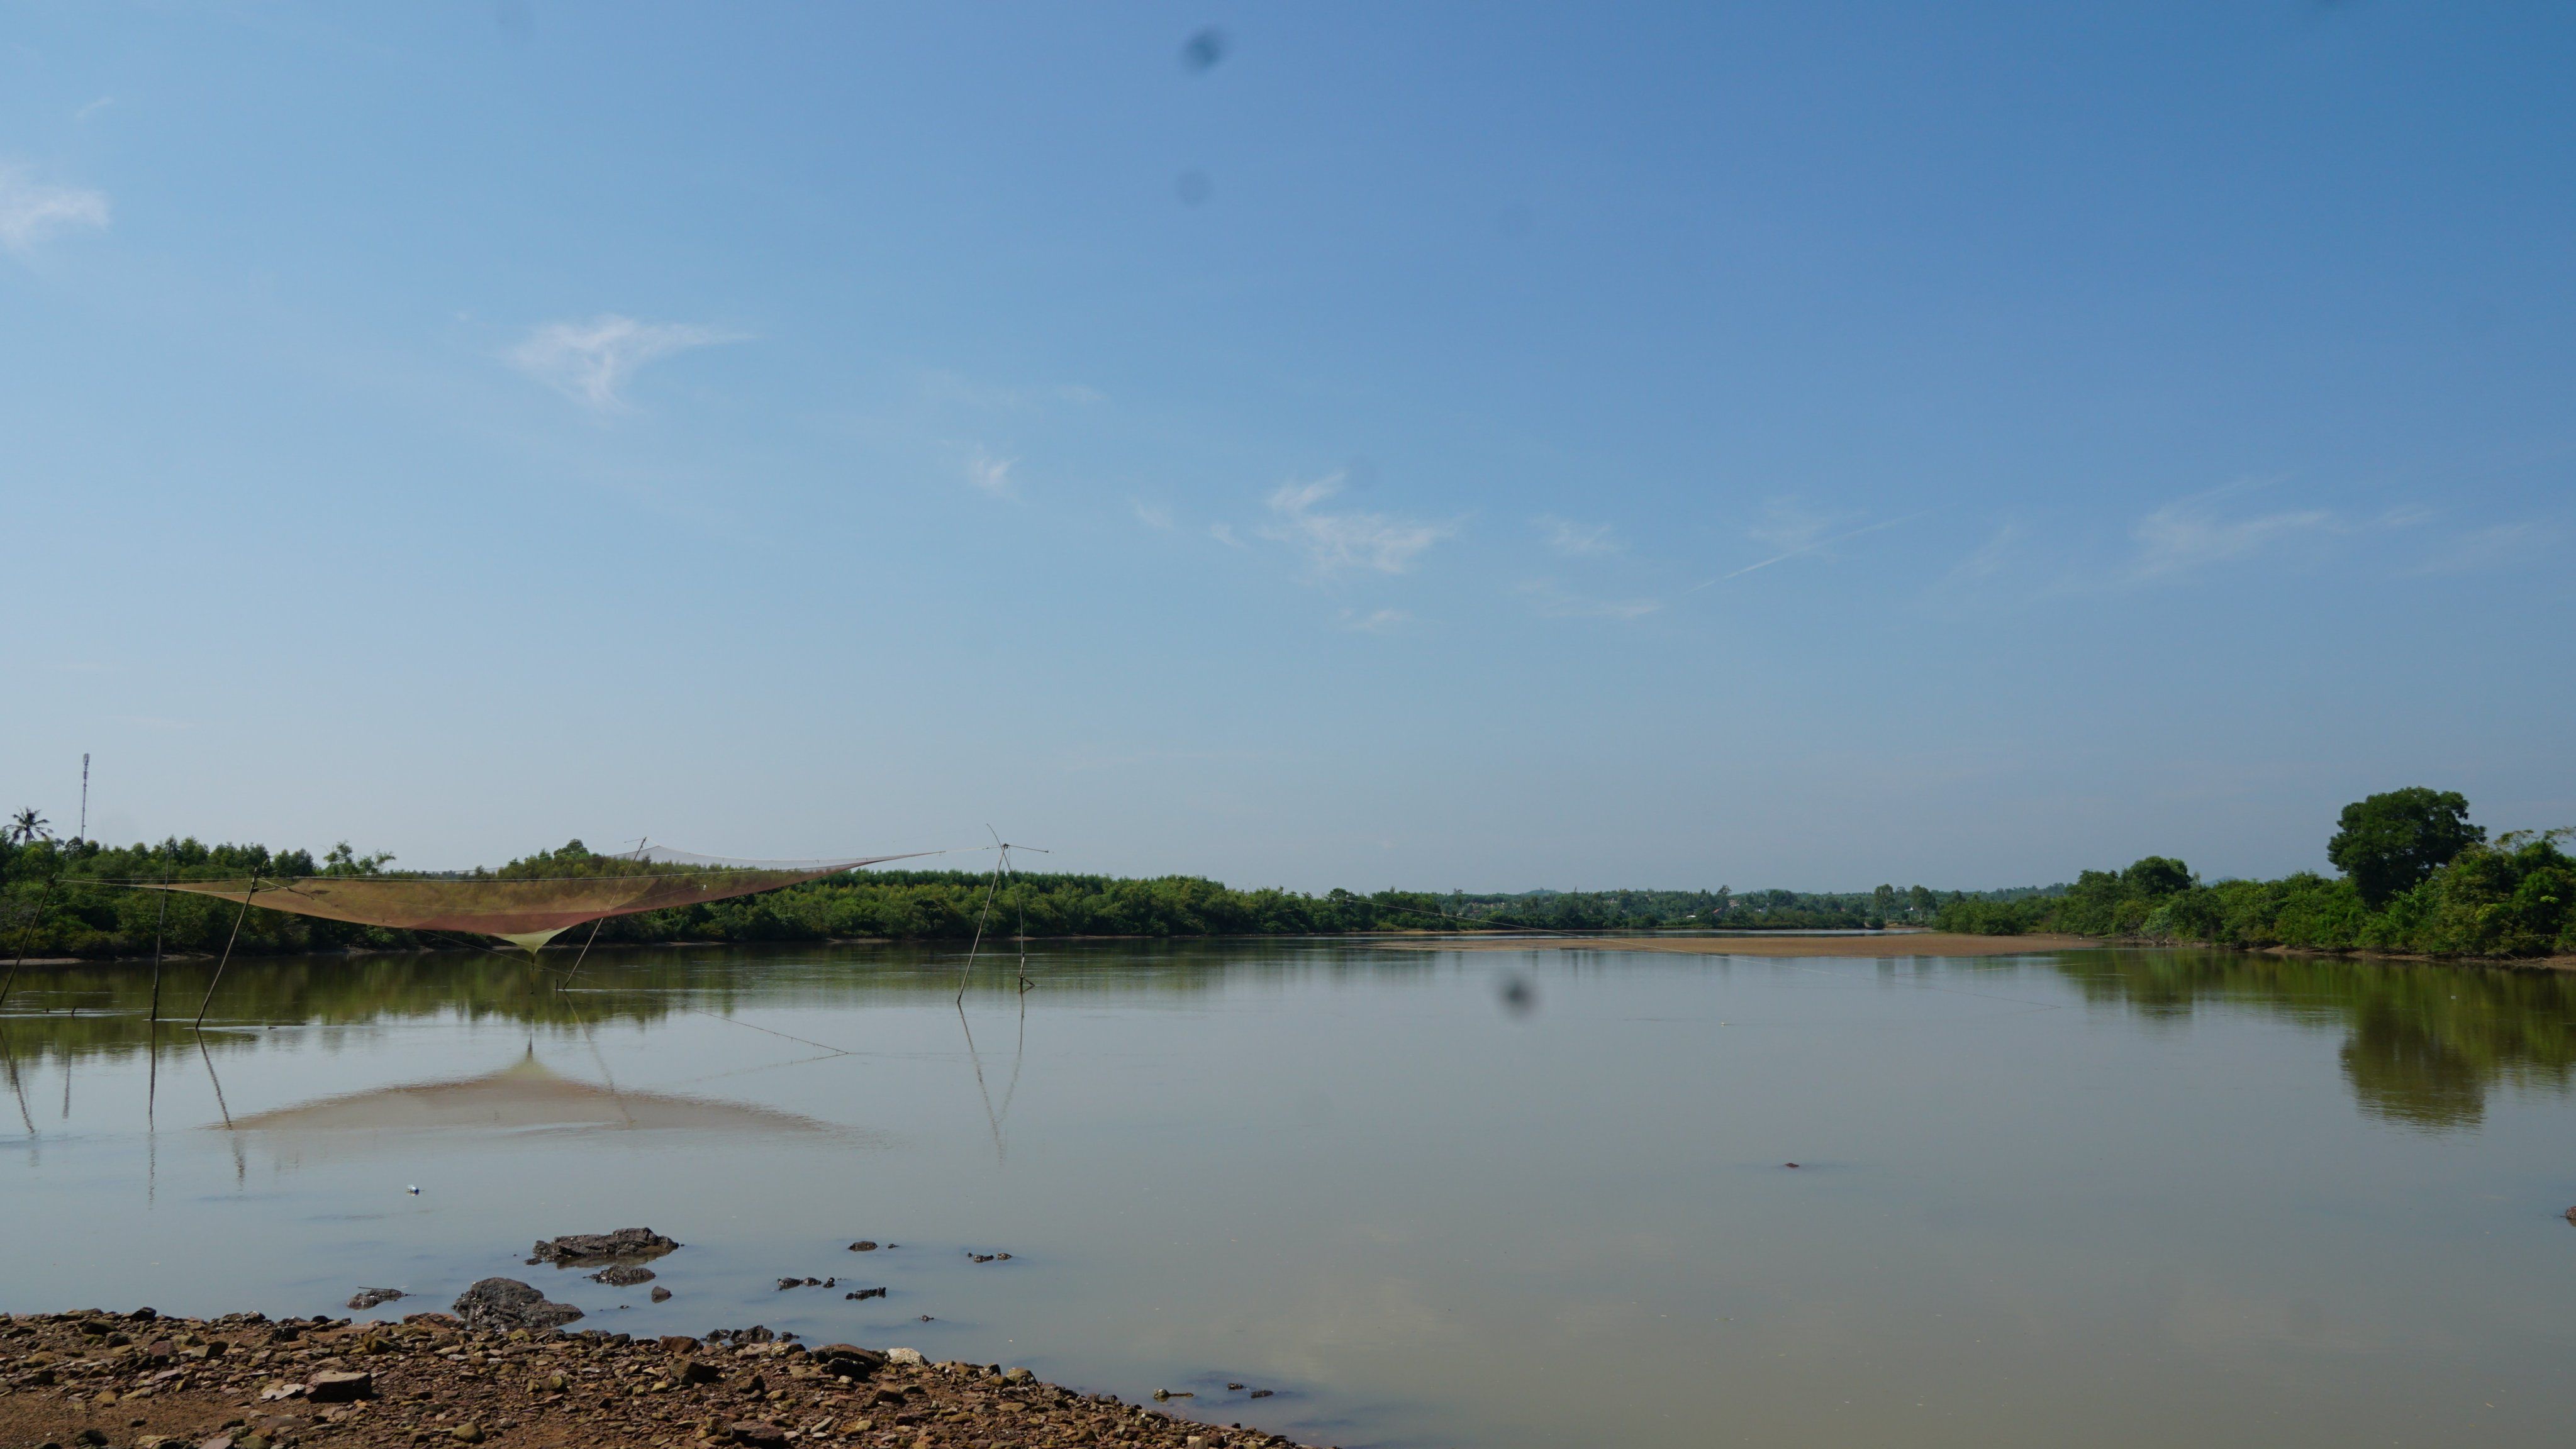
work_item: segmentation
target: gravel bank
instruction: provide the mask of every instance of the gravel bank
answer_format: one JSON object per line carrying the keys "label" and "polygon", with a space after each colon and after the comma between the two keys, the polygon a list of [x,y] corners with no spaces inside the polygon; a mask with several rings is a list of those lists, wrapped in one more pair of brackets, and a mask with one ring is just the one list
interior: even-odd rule
{"label": "gravel bank", "polygon": [[1036,1381],[1026,1370],[923,1361],[909,1351],[752,1340],[753,1334],[630,1340],[624,1334],[468,1330],[446,1313],[415,1314],[398,1324],[352,1324],[349,1319],[271,1320],[253,1313],[190,1321],[142,1311],[0,1316],[0,1446],[59,1446],[63,1449],[443,1449],[489,1443],[499,1449],[744,1446],[1153,1446],[1171,1449],[1292,1449],[1292,1440],[1253,1429],[1205,1424]]}

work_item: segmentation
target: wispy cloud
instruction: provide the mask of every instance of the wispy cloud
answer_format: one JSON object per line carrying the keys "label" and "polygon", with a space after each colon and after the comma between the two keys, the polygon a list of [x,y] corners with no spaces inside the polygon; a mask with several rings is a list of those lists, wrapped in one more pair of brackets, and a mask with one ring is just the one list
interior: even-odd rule
{"label": "wispy cloud", "polygon": [[40,241],[59,232],[78,228],[103,229],[110,223],[109,197],[97,190],[48,185],[35,180],[22,168],[0,163],[0,246],[20,256],[29,255]]}
{"label": "wispy cloud", "polygon": [[1534,609],[1543,616],[1554,618],[1589,618],[1631,621],[1660,610],[1663,606],[1660,601],[1642,598],[1618,600],[1593,598],[1567,591],[1550,579],[1525,581],[1516,590],[1530,600]]}
{"label": "wispy cloud", "polygon": [[1231,525],[1221,522],[1209,525],[1209,534],[1220,543],[1233,548],[1247,547],[1236,534]]}
{"label": "wispy cloud", "polygon": [[979,445],[971,449],[965,463],[965,480],[977,489],[997,497],[1013,497],[1016,492],[1011,472],[1018,459],[999,456]]}
{"label": "wispy cloud", "polygon": [[1927,517],[1928,510],[1851,527],[1844,527],[1856,514],[1825,515],[1811,512],[1792,502],[1783,501],[1770,504],[1764,522],[1746,528],[1746,535],[1776,551],[1770,555],[1726,573],[1689,586],[1681,592],[1690,593],[1805,556],[1819,554],[1840,543]]}
{"label": "wispy cloud", "polygon": [[1130,503],[1131,511],[1138,521],[1148,527],[1165,532],[1175,530],[1176,522],[1170,509],[1162,505],[1131,499]]}
{"label": "wispy cloud", "polygon": [[2528,521],[2495,525],[2466,532],[2452,539],[2411,572],[2428,575],[2453,575],[2507,567],[2550,551],[2565,535],[2556,524]]}
{"label": "wispy cloud", "polygon": [[1341,626],[1354,631],[1381,634],[1399,631],[1415,623],[1415,617],[1404,610],[1392,608],[1382,608],[1364,613],[1352,610],[1343,610],[1340,617]]}
{"label": "wispy cloud", "polygon": [[2231,486],[2170,503],[2139,520],[2129,531],[2137,549],[2120,577],[2130,583],[2152,582],[2188,574],[2214,565],[2245,560],[2290,540],[2344,530],[2331,510],[2305,509],[2229,517],[2221,513],[2220,500],[2243,490]]}
{"label": "wispy cloud", "polygon": [[2001,571],[2022,537],[2023,530],[2017,523],[2005,522],[1985,542],[1949,570],[1940,582],[1939,587],[1955,588],[1970,585],[1993,577]]}
{"label": "wispy cloud", "polygon": [[648,323],[614,313],[583,321],[560,321],[537,326],[506,355],[509,362],[527,375],[598,411],[610,411],[622,406],[621,387],[646,363],[693,348],[743,340],[743,335],[694,324]]}
{"label": "wispy cloud", "polygon": [[1857,515],[1842,513],[1817,513],[1794,499],[1775,499],[1766,506],[1763,521],[1745,527],[1746,535],[1771,549],[1783,558],[1795,556],[1822,546],[1829,535],[1849,526]]}
{"label": "wispy cloud", "polygon": [[1267,499],[1273,522],[1260,529],[1261,535],[1303,550],[1318,573],[1329,574],[1352,568],[1366,568],[1390,574],[1407,572],[1423,552],[1455,532],[1456,525],[1401,519],[1375,513],[1322,511],[1321,505],[1341,490],[1346,475],[1338,471],[1311,482],[1283,484]]}
{"label": "wispy cloud", "polygon": [[1608,557],[1625,551],[1625,545],[1616,538],[1612,525],[1605,523],[1587,525],[1548,515],[1542,515],[1532,521],[1542,532],[1548,547],[1559,553],[1574,557]]}

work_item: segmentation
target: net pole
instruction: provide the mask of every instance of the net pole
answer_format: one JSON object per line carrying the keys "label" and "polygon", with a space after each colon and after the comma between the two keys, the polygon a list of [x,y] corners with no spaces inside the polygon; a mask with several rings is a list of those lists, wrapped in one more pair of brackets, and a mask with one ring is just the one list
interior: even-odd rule
{"label": "net pole", "polygon": [[8,1080],[19,1107],[26,1133],[32,1139],[36,1134],[31,1114],[27,1106],[23,1085],[15,1062],[14,1051],[4,1028],[0,1028],[0,1057],[5,1057]]}
{"label": "net pole", "polygon": [[[1020,880],[1014,866],[1012,873],[1019,912],[1018,949],[1018,980],[1020,993],[1024,995],[1034,984],[1027,975],[1027,949],[1026,922],[1027,884]],[[1015,1065],[1014,1083],[1017,1078]],[[1004,854],[1007,861],[1007,848]]]}
{"label": "net pole", "polygon": [[232,953],[240,929],[258,887],[258,878],[254,874],[246,891],[242,906],[219,962],[218,969],[210,983],[192,1027],[201,1031],[203,1021]]}
{"label": "net pole", "polygon": [[605,917],[594,918],[593,929],[586,937],[583,947],[577,955],[575,964],[568,972],[562,982],[557,983],[555,990],[559,993],[569,985],[580,969]]}
{"label": "net pole", "polygon": [[971,976],[971,972],[993,899],[1000,877],[1002,862],[998,858],[988,886],[988,895],[979,914],[978,922],[957,990],[956,999],[962,1008],[963,995]]}
{"label": "net pole", "polygon": [[48,879],[35,909],[21,935],[20,947],[6,982],[0,984],[0,1005],[5,1005],[31,946],[32,937],[59,878],[58,874]]}
{"label": "net pole", "polygon": [[[168,900],[171,893],[166,889],[161,892],[156,921],[155,947],[153,962],[153,975],[148,1022],[157,1024],[163,980],[163,950]],[[165,876],[165,882],[174,877],[175,866]],[[157,1069],[157,1051],[154,1065]]]}

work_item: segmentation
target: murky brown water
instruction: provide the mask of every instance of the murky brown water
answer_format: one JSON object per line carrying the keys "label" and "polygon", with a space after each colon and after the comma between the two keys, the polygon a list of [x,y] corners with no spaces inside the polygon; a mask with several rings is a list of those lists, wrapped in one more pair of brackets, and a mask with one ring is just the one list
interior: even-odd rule
{"label": "murky brown water", "polygon": [[[0,1099],[0,1309],[330,1310],[362,1284],[410,1288],[385,1314],[436,1306],[489,1273],[528,1277],[625,1332],[754,1324],[1009,1365],[1124,1395],[1194,1389],[1173,1407],[1348,1445],[2559,1444],[2576,1403],[2576,1226],[2575,984],[2561,978],[2162,951],[1883,961],[1397,953],[1326,944],[1055,950],[1023,998],[997,973],[954,1008],[954,957],[859,948],[593,954],[578,991],[551,995],[495,956],[233,963],[206,1035],[143,1021],[148,972],[30,973],[0,1026],[8,1093]],[[536,1236],[648,1224],[690,1245],[657,1265],[671,1302],[518,1263]],[[174,972],[166,997],[192,1015],[203,974]],[[839,1277],[836,1288],[774,1289],[787,1274]]]}

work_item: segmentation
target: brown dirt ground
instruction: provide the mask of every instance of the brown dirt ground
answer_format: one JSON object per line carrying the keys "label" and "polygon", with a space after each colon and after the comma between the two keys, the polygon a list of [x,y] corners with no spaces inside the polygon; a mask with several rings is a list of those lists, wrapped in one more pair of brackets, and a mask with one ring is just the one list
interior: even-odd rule
{"label": "brown dirt ground", "polygon": [[1593,937],[1468,936],[1419,941],[1383,941],[1374,943],[1392,949],[1437,950],[1523,950],[1608,951],[1770,957],[1889,957],[2005,955],[2099,947],[2104,943],[2080,936],[2048,934],[1994,936],[1933,932],[1912,932],[1859,936],[1783,935],[1708,937],[1601,936]]}
{"label": "brown dirt ground", "polygon": [[[1084,1395],[985,1365],[887,1362],[865,1350],[775,1342],[737,1344],[681,1338],[624,1341],[625,1335],[463,1331],[445,1314],[417,1314],[399,1324],[354,1324],[345,1319],[272,1322],[254,1314],[193,1321],[88,1312],[0,1317],[0,1446],[129,1449],[451,1449],[487,1443],[494,1449],[860,1449],[902,1449],[1149,1446],[1153,1449],[1290,1449],[1291,1440],[1256,1429],[1191,1422],[1104,1395]],[[320,1375],[345,1371],[372,1377],[364,1397],[322,1405],[306,1395]]]}

